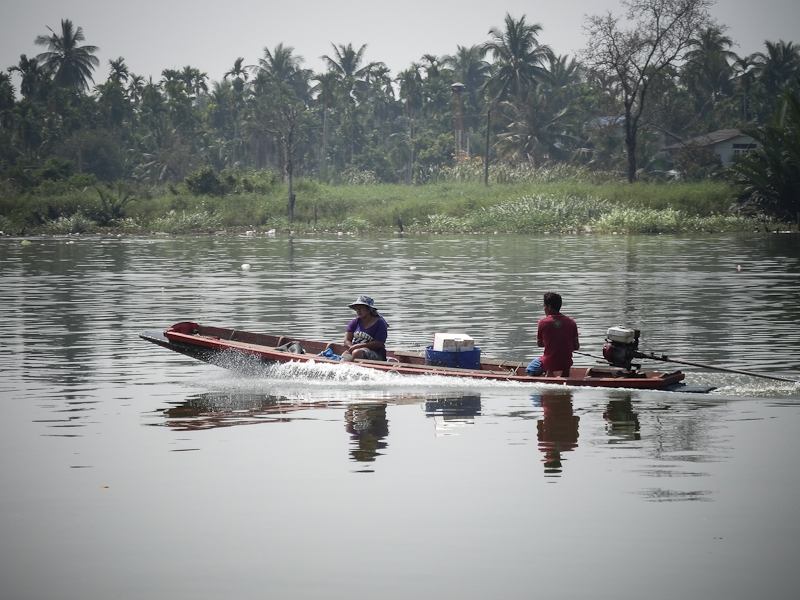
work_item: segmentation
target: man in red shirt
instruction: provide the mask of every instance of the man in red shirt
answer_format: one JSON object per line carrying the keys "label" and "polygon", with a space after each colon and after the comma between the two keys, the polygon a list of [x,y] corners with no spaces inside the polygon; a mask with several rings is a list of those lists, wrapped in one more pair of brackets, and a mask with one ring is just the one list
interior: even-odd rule
{"label": "man in red shirt", "polygon": [[544,295],[544,311],[546,316],[538,321],[537,340],[537,346],[545,348],[542,356],[532,360],[526,370],[529,375],[562,376],[569,376],[570,368],[573,364],[572,353],[580,348],[579,344],[577,324],[573,319],[561,313],[562,298],[559,294],[547,291]]}

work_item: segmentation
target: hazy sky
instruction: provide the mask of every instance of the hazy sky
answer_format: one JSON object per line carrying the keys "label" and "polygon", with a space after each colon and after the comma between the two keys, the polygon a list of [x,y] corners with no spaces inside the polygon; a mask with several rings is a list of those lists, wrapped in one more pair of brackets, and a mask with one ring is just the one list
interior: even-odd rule
{"label": "hazy sky", "polygon": [[[96,83],[106,80],[109,59],[123,56],[132,72],[158,79],[163,68],[179,68],[187,64],[206,72],[211,80],[219,80],[240,55],[248,65],[256,63],[265,48],[284,42],[305,58],[305,66],[321,72],[324,68],[320,55],[332,53],[331,43],[367,44],[366,61],[384,61],[395,75],[426,53],[438,55],[455,53],[457,45],[467,46],[487,41],[489,27],[502,26],[505,12],[543,25],[540,42],[551,46],[557,54],[574,54],[586,45],[583,29],[585,14],[621,13],[619,0],[580,1],[576,0],[390,0],[226,0],[212,4],[202,0],[136,0],[128,2],[113,0],[0,0],[0,69],[16,64],[22,52],[33,57],[44,49],[34,44],[35,36],[48,33],[47,25],[58,31],[62,17],[83,28],[87,44],[98,45],[101,64],[95,74]],[[764,40],[800,42],[800,3],[796,0],[718,0],[712,12],[719,23],[726,25],[739,55],[762,50]]]}

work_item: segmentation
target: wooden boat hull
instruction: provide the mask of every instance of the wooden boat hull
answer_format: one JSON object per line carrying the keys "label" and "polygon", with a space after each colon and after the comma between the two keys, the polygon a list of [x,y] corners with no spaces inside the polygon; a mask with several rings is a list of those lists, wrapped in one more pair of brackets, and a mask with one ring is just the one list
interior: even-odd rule
{"label": "wooden boat hull", "polygon": [[[684,374],[680,371],[665,372],[653,371],[628,371],[612,367],[573,367],[567,377],[528,376],[525,371],[526,363],[489,359],[482,359],[479,369],[467,369],[426,365],[424,354],[389,350],[386,361],[356,360],[351,364],[370,369],[407,375],[432,375],[482,380],[512,381],[580,386],[674,391],[683,389]],[[200,325],[192,322],[180,322],[163,331],[146,331],[139,334],[142,339],[203,361],[210,361],[224,352],[233,352],[253,357],[266,364],[297,362],[310,362],[337,365],[341,362],[318,355],[328,344],[324,342]],[[291,341],[299,343],[306,352],[301,354],[279,350],[279,346]],[[334,353],[343,354],[345,347],[333,344]],[[683,390],[686,391],[708,391],[713,388],[704,389]]]}

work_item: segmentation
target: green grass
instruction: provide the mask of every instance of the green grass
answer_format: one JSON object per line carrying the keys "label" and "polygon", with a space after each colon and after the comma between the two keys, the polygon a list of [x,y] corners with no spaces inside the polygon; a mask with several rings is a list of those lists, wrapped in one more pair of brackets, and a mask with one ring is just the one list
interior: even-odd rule
{"label": "green grass", "polygon": [[751,230],[763,227],[763,220],[739,217],[734,212],[736,189],[723,182],[679,183],[621,183],[613,181],[594,183],[581,176],[558,181],[543,176],[542,181],[523,181],[485,186],[481,181],[448,181],[415,186],[384,184],[350,185],[329,185],[307,180],[296,182],[295,221],[290,225],[286,217],[286,187],[279,184],[256,191],[243,191],[220,196],[194,196],[182,185],[151,191],[139,191],[124,203],[123,215],[107,223],[108,196],[89,188],[0,198],[0,229],[7,234],[59,233],[104,231],[185,233],[243,229],[372,232],[402,229],[409,233],[440,232],[560,233],[579,232],[651,233],[712,232]]}

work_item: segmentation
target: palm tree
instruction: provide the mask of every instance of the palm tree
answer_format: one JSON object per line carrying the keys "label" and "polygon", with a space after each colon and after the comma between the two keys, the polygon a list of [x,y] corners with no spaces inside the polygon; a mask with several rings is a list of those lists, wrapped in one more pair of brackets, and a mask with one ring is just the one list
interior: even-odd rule
{"label": "palm tree", "polygon": [[736,54],[730,50],[733,41],[727,36],[723,35],[722,29],[717,26],[710,26],[700,31],[698,36],[690,40],[689,48],[684,57],[686,61],[683,71],[683,76],[691,93],[694,95],[697,110],[704,111],[714,108],[722,96],[729,96],[732,92],[731,80],[733,72],[731,65],[737,58]]}
{"label": "palm tree", "polygon": [[443,62],[448,68],[452,70],[454,80],[463,83],[468,91],[476,92],[482,90],[490,74],[490,66],[488,62],[483,59],[484,53],[481,45],[474,45],[467,47],[458,44],[456,54],[444,58]]}
{"label": "palm tree", "polygon": [[74,28],[71,19],[61,19],[61,36],[48,27],[52,35],[39,35],[34,42],[38,45],[47,46],[49,50],[38,55],[37,59],[47,71],[53,74],[53,80],[57,85],[80,92],[85,91],[89,86],[89,81],[93,82],[92,74],[93,68],[99,65],[99,60],[94,54],[99,49],[95,46],[89,45],[79,45],[85,38],[81,27]]}
{"label": "palm tree", "polygon": [[500,154],[514,161],[525,162],[534,166],[546,161],[566,158],[570,151],[570,147],[575,138],[570,134],[566,120],[569,115],[569,107],[555,105],[553,95],[542,89],[532,89],[522,102],[505,101],[499,104],[508,121],[508,126],[498,136],[497,148]]}
{"label": "palm tree", "polygon": [[322,126],[322,135],[319,162],[319,166],[320,174],[323,180],[327,180],[328,109],[335,103],[336,99],[335,95],[338,82],[336,75],[333,70],[313,76],[316,83],[311,89],[321,110]]}
{"label": "palm tree", "polygon": [[440,75],[439,69],[442,62],[437,56],[426,52],[421,58],[422,62],[422,68],[425,70],[427,78],[436,78]]}
{"label": "palm tree", "polygon": [[368,87],[366,94],[367,109],[371,118],[369,130],[373,131],[377,139],[384,140],[390,135],[393,121],[397,115],[399,108],[395,95],[390,69],[382,62],[373,62],[365,76],[365,80]]}
{"label": "palm tree", "polygon": [[184,82],[186,90],[196,99],[208,91],[207,81],[208,77],[207,73],[199,71],[201,70],[186,64],[180,72],[179,79]]}
{"label": "palm tree", "polygon": [[304,58],[295,54],[293,47],[278,43],[274,49],[264,48],[264,58],[260,59],[257,69],[256,86],[263,93],[265,85],[281,85],[288,86],[295,94],[302,95],[304,100],[307,100],[308,86],[308,80],[310,76],[310,71],[301,68]]}
{"label": "palm tree", "polygon": [[413,175],[415,159],[415,115],[421,108],[423,103],[422,80],[419,71],[421,66],[415,63],[411,67],[399,73],[397,80],[399,84],[399,95],[403,103],[408,125],[407,135],[403,136],[408,148],[408,158],[406,170],[406,182],[410,185],[413,181]]}
{"label": "palm tree", "polygon": [[338,82],[339,99],[343,102],[341,107],[343,131],[347,145],[347,164],[351,164],[356,151],[357,139],[359,135],[359,124],[358,109],[359,105],[366,97],[369,86],[366,78],[375,64],[371,63],[362,66],[365,51],[367,46],[363,43],[357,51],[351,43],[338,45],[332,44],[335,56],[325,55],[321,57],[326,63],[329,71],[334,73]]}
{"label": "palm tree", "polygon": [[10,127],[11,119],[11,114],[15,103],[14,90],[9,73],[0,72],[0,134],[2,134],[2,130]]}
{"label": "palm tree", "polygon": [[767,53],[755,53],[757,61],[756,70],[760,81],[769,97],[775,99],[780,97],[787,83],[791,82],[793,77],[800,74],[800,46],[795,46],[793,42],[785,42],[781,40],[777,42],[765,42]]}
{"label": "palm tree", "polygon": [[125,63],[125,59],[123,57],[119,57],[115,60],[109,60],[110,69],[109,80],[119,84],[128,81],[130,74],[128,67]]}
{"label": "palm tree", "polygon": [[582,67],[575,58],[571,58],[567,55],[562,55],[556,56],[554,55],[548,58],[548,65],[546,68],[547,77],[546,82],[549,87],[553,89],[566,88],[572,86],[580,81]]}
{"label": "palm tree", "polygon": [[758,149],[745,155],[733,164],[733,171],[744,188],[745,197],[766,213],[788,222],[794,220],[800,228],[800,143],[800,91],[796,88],[787,88],[782,95],[780,105],[769,123],[764,127],[747,131],[760,143]]}
{"label": "palm tree", "polygon": [[539,43],[538,36],[542,29],[541,24],[527,24],[525,15],[516,21],[508,12],[505,17],[505,29],[492,28],[488,31],[492,38],[482,46],[483,54],[492,53],[494,61],[490,85],[492,89],[492,98],[500,100],[510,97],[523,98],[531,88],[546,76],[543,65],[553,54],[550,47]]}
{"label": "palm tree", "polygon": [[259,61],[260,66],[256,81],[256,92],[253,124],[256,130],[270,135],[277,144],[281,152],[282,169],[288,186],[287,214],[290,224],[294,218],[295,198],[293,184],[294,178],[295,154],[303,132],[303,126],[311,97],[309,80],[311,76],[311,70],[300,68],[304,58],[294,54],[294,48],[279,43],[272,51],[265,47],[265,57]]}
{"label": "palm tree", "polygon": [[138,105],[142,97],[143,90],[145,86],[145,80],[143,76],[131,73],[128,80],[127,92],[130,99],[134,106]]}
{"label": "palm tree", "polygon": [[374,64],[370,63],[362,67],[363,58],[367,46],[364,44],[356,51],[350,42],[346,46],[342,43],[338,46],[332,44],[336,58],[323,54],[322,59],[326,62],[328,69],[336,74],[346,95],[354,98],[358,91],[362,90],[366,82],[365,78]]}
{"label": "palm tree", "polygon": [[491,68],[488,62],[484,60],[482,46],[474,45],[467,47],[458,44],[456,54],[444,58],[443,62],[452,72],[453,80],[465,85],[465,124],[468,130],[476,130],[481,120],[482,100],[486,84],[489,79]]}
{"label": "palm tree", "polygon": [[245,85],[249,77],[248,67],[243,66],[244,57],[238,57],[235,61],[233,67],[223,75],[223,79],[231,78],[234,91],[239,95],[243,93]]}
{"label": "palm tree", "polygon": [[737,57],[732,66],[733,74],[733,83],[735,96],[739,98],[740,116],[743,121],[748,121],[752,118],[751,99],[751,93],[755,79],[755,67],[757,63],[757,58],[755,53],[747,56]]}
{"label": "palm tree", "polygon": [[25,54],[21,54],[18,65],[9,67],[8,72],[18,72],[21,78],[20,91],[23,97],[32,100],[36,99],[43,100],[46,93],[46,89],[49,82],[49,76],[41,67],[36,58],[28,58]]}

